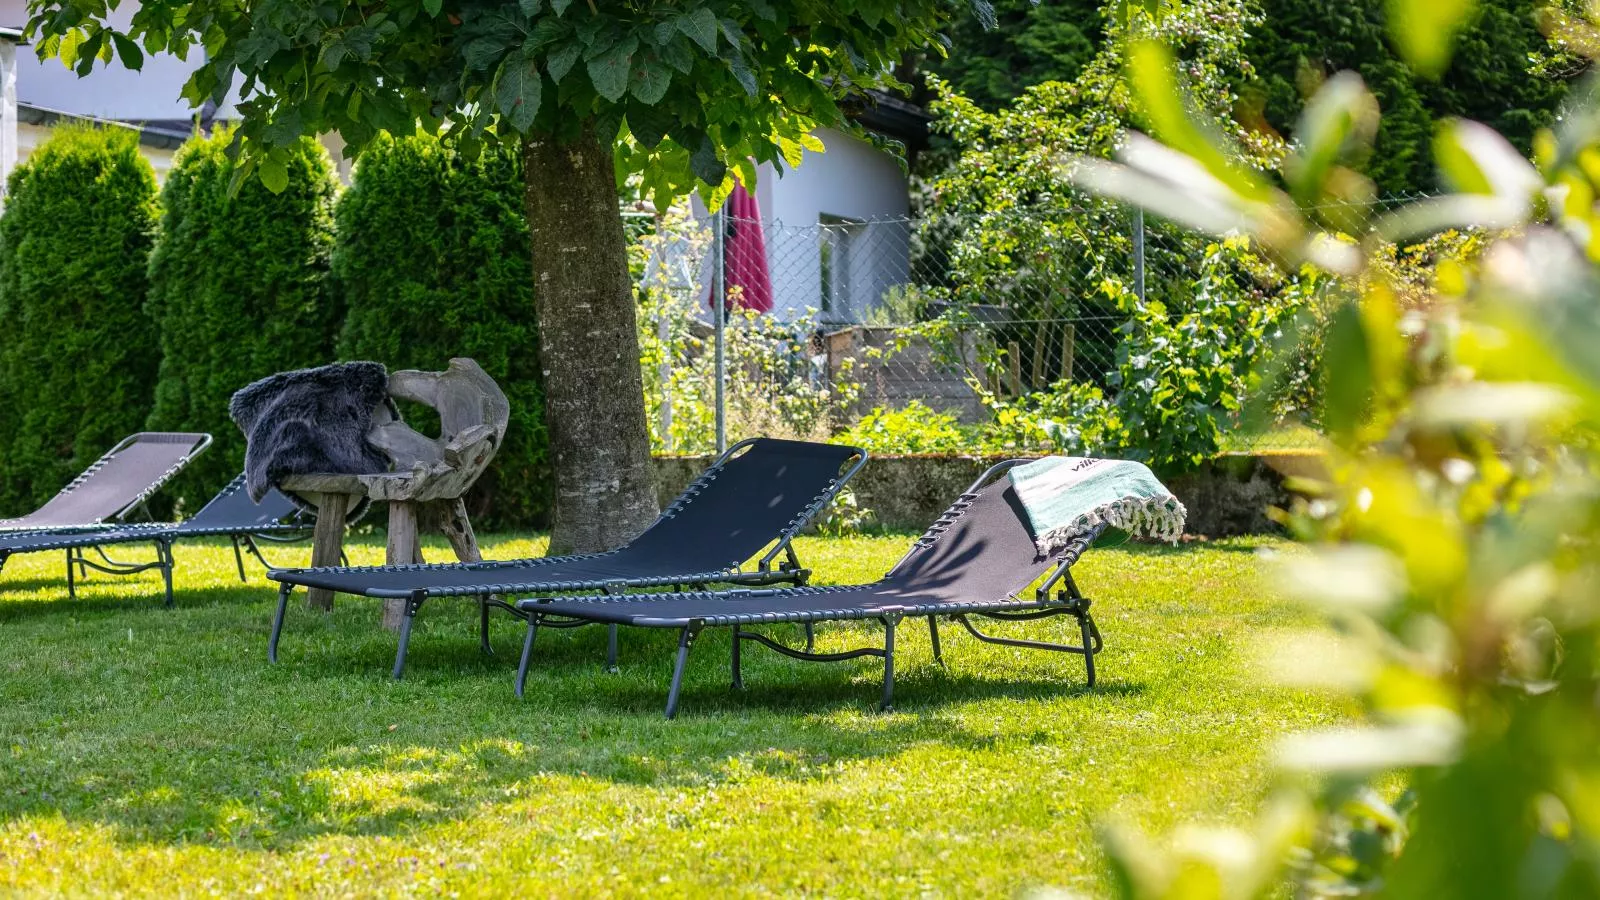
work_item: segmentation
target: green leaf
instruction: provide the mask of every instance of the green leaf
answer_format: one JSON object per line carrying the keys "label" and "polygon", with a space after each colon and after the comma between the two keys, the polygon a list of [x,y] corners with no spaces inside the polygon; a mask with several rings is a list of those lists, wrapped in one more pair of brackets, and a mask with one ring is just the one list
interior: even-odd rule
{"label": "green leaf", "polygon": [[442,0],[423,0],[422,4],[424,10],[429,17],[436,18],[442,10]]}
{"label": "green leaf", "polygon": [[518,0],[518,5],[523,14],[530,18],[534,17],[539,11],[542,5],[542,0]]}
{"label": "green leaf", "polygon": [[550,0],[551,4],[551,9],[555,12],[557,16],[562,16],[571,4],[572,0]]}
{"label": "green leaf", "polygon": [[680,73],[687,74],[692,70],[694,62],[693,54],[687,41],[680,37],[664,44],[660,49],[660,55],[663,61]]}
{"label": "green leaf", "polygon": [[628,90],[632,57],[637,47],[637,40],[629,37],[587,63],[588,74],[597,92],[608,101],[615,102],[621,99]]}
{"label": "green leaf", "polygon": [[1474,194],[1489,194],[1523,204],[1531,204],[1533,196],[1544,187],[1544,181],[1524,156],[1497,132],[1483,124],[1466,120],[1452,120],[1441,127],[1434,142],[1435,152],[1442,175],[1458,192]]}
{"label": "green leaf", "polygon": [[1325,179],[1340,159],[1354,151],[1364,151],[1369,148],[1377,130],[1379,119],[1378,105],[1359,76],[1352,71],[1342,71],[1326,81],[1305,106],[1295,130],[1296,151],[1284,167],[1288,182],[1295,200],[1304,205],[1314,204],[1323,196]]}
{"label": "green leaf", "polygon": [[628,127],[637,142],[648,149],[655,149],[674,124],[674,119],[671,113],[659,106],[631,106],[626,117]]}
{"label": "green leaf", "polygon": [[675,21],[677,28],[698,44],[708,53],[715,54],[717,47],[717,37],[718,23],[716,15],[708,8],[702,7],[680,16]]}
{"label": "green leaf", "polygon": [[718,158],[715,146],[709,138],[703,138],[690,157],[690,168],[694,175],[708,185],[715,186],[721,185],[727,174],[727,166]]}
{"label": "green leaf", "polygon": [[526,132],[532,124],[538,112],[542,97],[542,79],[535,61],[525,59],[509,60],[502,67],[495,94],[497,108],[502,116],[519,132]]}
{"label": "green leaf", "polygon": [[1169,48],[1154,40],[1140,40],[1131,46],[1129,56],[1129,82],[1139,102],[1140,112],[1156,138],[1197,161],[1214,177],[1240,196],[1253,201],[1270,200],[1270,190],[1259,180],[1236,163],[1237,154],[1224,150],[1222,136],[1201,124],[1177,79],[1175,58]]}
{"label": "green leaf", "polygon": [[289,181],[286,162],[283,153],[273,152],[262,158],[257,168],[263,185],[271,192],[275,194],[280,193],[287,188]]}
{"label": "green leaf", "polygon": [[142,51],[133,40],[123,34],[112,32],[112,40],[115,45],[117,54],[127,68],[134,70],[141,70],[144,59],[144,55]]}
{"label": "green leaf", "polygon": [[754,97],[759,93],[759,87],[756,77],[745,61],[738,56],[728,61],[731,72],[749,96]]}
{"label": "green leaf", "polygon": [[547,59],[547,69],[553,81],[558,84],[576,63],[582,51],[582,46],[574,41],[550,54]]}
{"label": "green leaf", "polygon": [[670,85],[672,74],[660,58],[653,53],[639,56],[632,66],[629,87],[633,96],[647,105],[653,106],[661,100]]}
{"label": "green leaf", "polygon": [[1456,35],[1470,20],[1475,10],[1475,0],[1389,0],[1387,7],[1387,20],[1390,24],[1391,37],[1404,59],[1416,72],[1430,78],[1438,76],[1449,64]]}
{"label": "green leaf", "polygon": [[1323,423],[1331,437],[1343,445],[1350,446],[1364,417],[1372,391],[1373,378],[1371,354],[1359,306],[1354,302],[1346,302],[1334,312],[1326,335],[1324,363],[1326,378]]}

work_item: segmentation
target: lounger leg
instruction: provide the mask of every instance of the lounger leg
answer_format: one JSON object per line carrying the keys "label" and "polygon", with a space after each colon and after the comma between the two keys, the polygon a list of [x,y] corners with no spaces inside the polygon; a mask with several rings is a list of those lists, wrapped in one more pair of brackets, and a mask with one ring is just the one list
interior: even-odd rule
{"label": "lounger leg", "polygon": [[741,690],[745,687],[742,680],[741,659],[742,632],[736,624],[732,629],[731,660],[732,689]]}
{"label": "lounger leg", "polygon": [[489,622],[490,608],[485,597],[479,597],[480,603],[480,647],[484,655],[494,656],[489,637]]}
{"label": "lounger leg", "polygon": [[689,651],[702,626],[696,622],[682,628],[678,651],[664,717],[671,719],[675,717],[680,695],[682,679]]}
{"label": "lounger leg", "polygon": [[75,599],[75,567],[76,563],[73,550],[69,548],[66,552],[66,570],[69,599]]}
{"label": "lounger leg", "polygon": [[928,617],[930,632],[933,657],[936,663],[942,667],[944,663],[942,656],[940,637],[937,620],[936,616],[931,615]]}
{"label": "lounger leg", "polygon": [[880,709],[885,712],[892,711],[892,705],[894,670],[895,634],[900,617],[888,617],[883,620],[885,631],[884,662],[884,682]]}
{"label": "lounger leg", "polygon": [[805,652],[813,652],[815,640],[814,624],[810,622],[806,622],[803,627],[806,639]]}
{"label": "lounger leg", "polygon": [[239,536],[235,535],[230,536],[235,556],[238,574],[241,582],[246,582],[247,578],[242,556]]}
{"label": "lounger leg", "polygon": [[165,596],[165,607],[170,608],[174,606],[173,585],[173,576],[174,560],[172,552],[172,544],[168,541],[157,541],[157,548],[158,563],[164,580]]}
{"label": "lounger leg", "polygon": [[619,671],[617,663],[618,653],[618,625],[609,623],[607,638],[607,654],[606,667],[607,671],[614,674]]}
{"label": "lounger leg", "polygon": [[1084,656],[1086,667],[1087,681],[1086,686],[1091,688],[1095,685],[1096,677],[1095,655],[1098,649],[1095,645],[1099,638],[1098,630],[1094,625],[1092,619],[1086,611],[1078,615],[1082,645],[1085,650]]}
{"label": "lounger leg", "polygon": [[287,601],[293,586],[288,583],[283,583],[280,587],[280,591],[269,640],[269,662],[277,663],[277,649],[285,617]]}
{"label": "lounger leg", "polygon": [[395,663],[392,672],[392,678],[398,680],[402,677],[411,631],[415,616],[426,597],[426,593],[422,591],[414,591],[406,602],[400,632]]}
{"label": "lounger leg", "polygon": [[538,614],[530,612],[528,616],[528,627],[518,668],[515,689],[515,694],[519,699],[523,697],[528,670],[540,619]]}
{"label": "lounger leg", "polygon": [[392,674],[394,680],[401,679],[405,662],[411,630],[415,616],[408,610],[402,621],[398,647]]}

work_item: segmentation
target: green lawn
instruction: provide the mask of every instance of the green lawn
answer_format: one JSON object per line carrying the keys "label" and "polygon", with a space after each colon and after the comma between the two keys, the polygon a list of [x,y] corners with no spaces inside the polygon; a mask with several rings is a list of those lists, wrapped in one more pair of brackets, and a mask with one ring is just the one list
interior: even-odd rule
{"label": "green lawn", "polygon": [[[523,629],[499,615],[493,659],[479,655],[471,603],[434,602],[420,616],[405,682],[387,680],[394,637],[378,629],[376,603],[342,598],[330,617],[293,602],[278,666],[265,661],[273,594],[255,566],[242,587],[224,545],[179,546],[177,608],[160,609],[157,577],[95,578],[68,602],[58,553],[14,558],[0,578],[0,894],[230,895],[258,890],[273,894],[640,895],[766,894],[994,896],[1048,884],[1104,893],[1094,825],[1113,815],[1160,833],[1186,822],[1242,820],[1268,790],[1270,743],[1285,730],[1337,721],[1350,712],[1336,699],[1266,685],[1254,666],[1261,644],[1310,618],[1258,581],[1256,550],[1279,543],[1255,538],[1173,548],[1114,549],[1092,553],[1076,570],[1106,637],[1099,688],[1085,692],[1080,658],[978,644],[954,627],[944,629],[946,670],[932,663],[925,628],[903,625],[895,713],[874,712],[882,664],[873,658],[829,665],[797,663],[752,645],[745,653],[746,692],[728,690],[726,631],[712,630],[695,646],[678,721],[661,718],[676,634],[624,630],[620,674],[603,672],[603,629],[543,634],[526,701],[514,700],[511,679]],[[908,536],[800,541],[822,582],[868,579],[896,559]],[[818,633],[825,648],[879,640],[866,625],[827,625]],[[1071,619],[997,626],[1000,632],[1070,638]],[[537,553],[541,543],[489,538],[488,556]],[[356,562],[380,562],[381,543],[365,539],[351,547]],[[277,549],[277,560],[301,563],[304,548]]]}

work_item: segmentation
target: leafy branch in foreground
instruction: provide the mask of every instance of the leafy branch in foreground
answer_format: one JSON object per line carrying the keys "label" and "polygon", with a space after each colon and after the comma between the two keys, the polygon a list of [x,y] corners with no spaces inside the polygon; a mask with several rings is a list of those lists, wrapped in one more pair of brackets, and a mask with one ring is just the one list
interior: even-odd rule
{"label": "leafy branch in foreground", "polygon": [[[1253,831],[1185,831],[1165,850],[1113,825],[1106,842],[1122,895],[1138,899],[1276,896],[1287,876],[1304,896],[1579,897],[1600,894],[1600,723],[1595,714],[1600,617],[1600,483],[1593,451],[1600,418],[1600,240],[1600,173],[1588,161],[1600,154],[1600,92],[1592,79],[1578,92],[1556,128],[1539,135],[1532,163],[1486,125],[1457,120],[1440,129],[1434,155],[1453,192],[1380,215],[1361,167],[1377,128],[1378,104],[1355,75],[1330,78],[1306,106],[1278,183],[1238,161],[1241,155],[1191,118],[1167,51],[1145,43],[1130,54],[1129,80],[1154,139],[1130,134],[1116,163],[1076,158],[1065,165],[1072,182],[1213,234],[1244,234],[1280,260],[1314,265],[1336,276],[1326,351],[1327,476],[1299,484],[1304,495],[1281,519],[1313,550],[1280,566],[1287,584],[1326,612],[1335,631],[1304,634],[1282,650],[1286,677],[1351,692],[1367,712],[1361,728],[1292,736],[1280,748],[1281,787]],[[1388,244],[1451,229],[1477,233],[1438,261],[1425,299],[1390,277]],[[1449,34],[1439,15],[1465,15],[1471,4],[1400,3],[1395,21]],[[1398,44],[1429,65],[1439,65],[1437,37],[1411,34]]]}

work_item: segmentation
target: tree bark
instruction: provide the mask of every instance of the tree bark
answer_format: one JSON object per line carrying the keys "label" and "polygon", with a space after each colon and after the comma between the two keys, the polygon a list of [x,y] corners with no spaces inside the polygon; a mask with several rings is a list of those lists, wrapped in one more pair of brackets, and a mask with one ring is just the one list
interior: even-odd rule
{"label": "tree bark", "polygon": [[547,137],[527,137],[523,146],[526,208],[536,286],[545,410],[555,482],[550,555],[607,550],[639,534],[658,514],[639,361],[636,312],[610,146],[596,137],[591,123],[578,139],[567,144]]}

